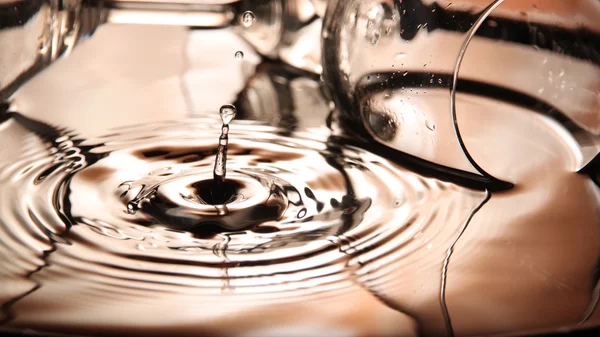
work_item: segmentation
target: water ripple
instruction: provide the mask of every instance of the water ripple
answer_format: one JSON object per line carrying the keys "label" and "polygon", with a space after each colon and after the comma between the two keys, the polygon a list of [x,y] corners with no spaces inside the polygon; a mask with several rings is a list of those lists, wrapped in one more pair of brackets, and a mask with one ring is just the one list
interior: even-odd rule
{"label": "water ripple", "polygon": [[[410,274],[425,269],[439,271],[446,250],[472,208],[482,199],[484,194],[432,179],[424,178],[374,154],[335,142],[320,133],[296,133],[291,137],[277,136],[272,129],[241,123],[231,126],[228,168],[230,179],[242,185],[239,195],[224,208],[200,203],[193,183],[211,178],[219,129],[204,119],[123,128],[97,139],[79,140],[68,134],[50,143],[39,138],[35,146],[0,164],[0,205],[3,216],[0,225],[1,272],[6,280],[32,279],[35,285],[24,290],[16,286],[5,297],[5,313],[12,325],[83,333],[99,322],[86,313],[115,318],[135,308],[161,322],[174,321],[163,317],[158,307],[171,305],[175,297],[186,310],[184,315],[206,321],[206,306],[196,304],[210,301],[212,310],[222,312],[243,310],[244,306],[285,305],[322,299],[357,296],[362,288],[377,300],[402,311],[411,309],[387,295],[386,285],[410,282]],[[106,331],[128,330],[133,322],[113,320]],[[36,318],[32,306],[42,304],[52,312],[47,319]],[[255,213],[243,213],[260,205],[273,205],[272,214],[259,207]],[[230,215],[231,221],[218,220]]]}

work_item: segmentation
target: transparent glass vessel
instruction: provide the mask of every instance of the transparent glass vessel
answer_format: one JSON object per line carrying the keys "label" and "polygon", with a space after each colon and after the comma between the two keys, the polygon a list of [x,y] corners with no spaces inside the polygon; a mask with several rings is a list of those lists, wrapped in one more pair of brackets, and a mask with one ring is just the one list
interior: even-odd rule
{"label": "transparent glass vessel", "polygon": [[533,128],[548,127],[547,139],[532,137],[531,141],[541,144],[558,140],[569,144],[572,150],[569,166],[574,172],[584,169],[598,153],[600,128],[600,2],[593,0],[555,1],[519,0],[493,1],[479,0],[441,1],[419,0],[377,0],[351,1],[331,0],[329,4],[322,38],[324,78],[332,97],[341,108],[343,119],[355,130],[366,132],[387,146],[449,168],[510,181],[517,178],[511,172],[510,165],[527,165],[527,158],[533,154],[518,156],[507,140],[526,133]]}

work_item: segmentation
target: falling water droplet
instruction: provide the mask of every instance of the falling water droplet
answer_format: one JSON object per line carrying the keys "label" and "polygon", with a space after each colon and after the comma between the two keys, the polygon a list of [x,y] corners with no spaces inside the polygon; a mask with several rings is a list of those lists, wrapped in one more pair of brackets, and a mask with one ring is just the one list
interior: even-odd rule
{"label": "falling water droplet", "polygon": [[247,11],[243,13],[242,18],[242,22],[243,26],[247,28],[251,26],[252,26],[256,19],[254,13],[251,11]]}
{"label": "falling water droplet", "polygon": [[242,60],[244,57],[244,53],[241,51],[237,51],[235,54],[235,58],[238,60]]}

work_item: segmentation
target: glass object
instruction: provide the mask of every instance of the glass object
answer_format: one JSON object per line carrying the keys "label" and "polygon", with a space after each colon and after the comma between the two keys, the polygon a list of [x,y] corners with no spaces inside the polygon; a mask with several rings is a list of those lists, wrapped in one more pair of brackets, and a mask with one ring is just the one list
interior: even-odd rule
{"label": "glass object", "polygon": [[[530,133],[531,141],[552,152],[550,144],[558,140],[569,145],[571,152],[565,164],[573,171],[580,171],[588,166],[600,148],[600,2],[595,0],[556,1],[520,0],[439,0],[379,0],[351,1],[329,0],[323,35],[323,56],[324,78],[332,97],[341,108],[341,117],[350,128],[370,135],[379,142],[389,147],[443,166],[449,170],[456,169],[492,181],[501,180],[513,182],[519,178],[514,174],[514,166],[530,165],[529,158],[536,153],[518,154],[510,140]],[[534,138],[532,130],[546,128],[545,136]]]}
{"label": "glass object", "polygon": [[281,59],[299,68],[309,71],[320,72],[319,32],[321,28],[320,16],[324,11],[324,4],[321,0],[307,1],[257,0],[186,0],[180,1],[154,0],[0,0],[0,100],[6,99],[28,79],[60,57],[69,54],[78,42],[92,34],[99,25],[107,23],[120,24],[133,24],[174,25],[201,28],[221,28],[233,25],[239,34],[256,48],[264,56]]}

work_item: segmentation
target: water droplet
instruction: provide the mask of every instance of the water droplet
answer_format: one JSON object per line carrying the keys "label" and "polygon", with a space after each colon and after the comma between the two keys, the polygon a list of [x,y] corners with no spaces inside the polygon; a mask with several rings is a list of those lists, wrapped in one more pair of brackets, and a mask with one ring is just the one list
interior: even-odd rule
{"label": "water droplet", "polygon": [[373,32],[371,43],[375,46],[379,43],[381,35],[381,33],[377,30]]}
{"label": "water droplet", "polygon": [[429,120],[428,121],[427,119],[425,124],[428,130],[429,129],[431,131],[435,131],[435,127],[436,128],[434,123]]}
{"label": "water droplet", "polygon": [[438,80],[439,85],[440,84],[444,83],[443,82],[443,81],[440,77]]}
{"label": "water droplet", "polygon": [[237,113],[237,110],[235,106],[227,104],[228,105],[223,105],[220,109],[220,115],[223,122],[223,124],[228,125],[235,117]]}
{"label": "water droplet", "polygon": [[238,60],[242,60],[244,57],[244,53],[241,51],[237,51],[235,54],[235,58]]}
{"label": "water droplet", "polygon": [[407,54],[403,52],[400,52],[396,54],[394,58],[397,60],[398,59],[400,59],[406,57]]}
{"label": "water droplet", "polygon": [[408,75],[408,71],[405,71],[403,74],[403,76],[407,76]]}
{"label": "water droplet", "polygon": [[248,27],[252,26],[256,19],[256,18],[253,12],[251,11],[247,11],[243,13],[242,18],[242,23],[244,27],[248,28]]}

